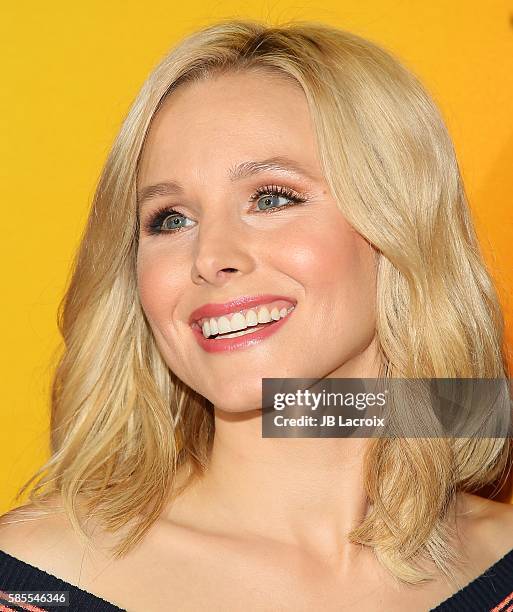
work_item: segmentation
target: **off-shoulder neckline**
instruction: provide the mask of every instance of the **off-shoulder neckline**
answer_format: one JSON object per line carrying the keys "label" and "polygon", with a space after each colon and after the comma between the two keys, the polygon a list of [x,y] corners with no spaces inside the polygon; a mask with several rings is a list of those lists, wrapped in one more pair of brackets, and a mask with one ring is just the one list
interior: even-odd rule
{"label": "off-shoulder neckline", "polygon": [[[511,563],[513,568],[513,549],[511,549],[490,566],[481,574],[472,580],[467,584],[431,609],[429,612],[442,612],[446,606],[456,603],[458,599],[469,595],[478,594],[477,589],[481,586],[483,578],[488,577],[506,564]],[[78,591],[85,595],[101,601],[119,610],[125,610],[98,595],[94,594],[66,581],[61,578],[25,561],[18,558],[0,549],[0,556],[3,555],[11,559],[16,562],[28,567],[33,571],[40,572],[50,579],[58,581],[60,585],[66,586],[68,590],[71,589]],[[511,588],[513,589],[513,575]]]}
{"label": "off-shoulder neckline", "polygon": [[[496,571],[511,564],[513,570],[513,549],[511,549],[501,557],[479,575],[447,598],[428,611],[431,612],[443,612],[450,605],[453,610],[452,606],[464,597],[471,595],[479,595],[479,590],[483,585],[483,579],[491,577]],[[512,582],[509,588],[513,589],[513,576],[512,572]],[[512,589],[512,593],[505,593],[504,597],[513,593]],[[502,602],[498,601],[492,605],[496,605]],[[498,598],[501,595],[497,594]]]}
{"label": "off-shoulder neckline", "polygon": [[[41,574],[48,580],[57,581],[55,586],[66,587],[65,589],[51,589],[54,590],[67,590],[80,593],[96,600],[100,603],[107,604],[115,609],[124,612],[126,612],[126,610],[100,596],[85,590],[53,574],[4,551],[0,549],[0,562],[2,555],[9,558],[17,564],[21,564],[33,572]],[[9,591],[10,589],[2,585],[0,592]]]}

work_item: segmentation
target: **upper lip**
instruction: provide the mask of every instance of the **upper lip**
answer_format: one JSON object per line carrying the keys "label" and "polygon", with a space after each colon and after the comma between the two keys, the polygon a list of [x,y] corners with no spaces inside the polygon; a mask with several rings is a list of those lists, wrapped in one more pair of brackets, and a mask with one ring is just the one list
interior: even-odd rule
{"label": "upper lip", "polygon": [[287,296],[277,295],[267,295],[248,296],[244,296],[225,303],[207,303],[196,309],[192,312],[189,318],[189,326],[202,318],[211,317],[218,317],[229,313],[278,300],[286,300],[295,305],[297,301]]}

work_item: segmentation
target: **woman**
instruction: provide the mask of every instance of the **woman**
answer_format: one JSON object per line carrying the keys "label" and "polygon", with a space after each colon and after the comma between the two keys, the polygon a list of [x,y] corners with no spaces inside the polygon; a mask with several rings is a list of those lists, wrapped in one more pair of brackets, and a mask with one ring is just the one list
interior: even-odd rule
{"label": "woman", "polygon": [[[2,517],[3,590],[68,590],[74,609],[178,610],[416,610],[505,609],[513,595],[513,509],[473,495],[469,491],[498,479],[507,467],[509,439],[379,438],[274,439],[261,437],[262,378],[506,377],[502,314],[494,288],[480,254],[452,144],[437,109],[416,78],[383,49],[354,35],[318,23],[295,23],[277,27],[238,20],[218,23],[188,37],[165,58],[146,81],[127,118],[105,165],[60,317],[66,348],[55,376],[52,399],[52,454],[28,505]],[[483,576],[493,566],[493,583]]]}

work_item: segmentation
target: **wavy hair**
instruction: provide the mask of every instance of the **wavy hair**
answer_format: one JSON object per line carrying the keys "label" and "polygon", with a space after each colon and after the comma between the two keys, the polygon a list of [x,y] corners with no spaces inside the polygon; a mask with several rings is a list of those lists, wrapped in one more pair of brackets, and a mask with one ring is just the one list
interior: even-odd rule
{"label": "wavy hair", "polygon": [[[29,500],[44,511],[46,500],[56,493],[83,543],[90,544],[90,536],[78,514],[80,503],[111,533],[131,525],[110,551],[118,558],[129,552],[158,518],[167,502],[207,469],[214,432],[213,404],[179,380],[163,361],[139,300],[135,272],[139,227],[136,197],[138,164],[150,124],[164,100],[183,84],[227,72],[251,70],[281,75],[299,85],[306,96],[318,142],[323,172],[344,217],[377,251],[377,335],[387,377],[417,378],[422,377],[507,378],[503,312],[479,247],[453,146],[439,111],[415,75],[388,52],[369,40],[319,22],[290,22],[277,26],[251,20],[233,19],[215,23],[186,37],[163,58],[146,80],[122,124],[102,171],[65,294],[59,306],[58,322],[64,346],[53,376],[51,395],[51,458],[20,490],[20,494],[37,478]],[[364,465],[369,512],[348,536],[351,542],[371,546],[380,562],[399,580],[412,585],[435,577],[420,562],[426,559],[447,576],[461,559],[452,541],[451,515],[458,491],[470,491],[495,481],[507,469],[509,449],[508,439],[370,439]],[[177,470],[185,468],[189,478],[178,489]]]}

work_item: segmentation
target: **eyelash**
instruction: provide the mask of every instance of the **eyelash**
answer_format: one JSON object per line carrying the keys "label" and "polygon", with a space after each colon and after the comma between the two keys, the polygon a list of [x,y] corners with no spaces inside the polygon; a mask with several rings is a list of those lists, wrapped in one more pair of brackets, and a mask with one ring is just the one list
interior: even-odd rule
{"label": "eyelash", "polygon": [[[273,214],[277,211],[292,206],[304,204],[306,202],[306,198],[286,187],[274,185],[270,185],[257,188],[249,199],[252,202],[256,201],[265,195],[270,195],[279,196],[287,198],[290,202],[286,204],[272,208],[257,211],[261,213]],[[181,227],[177,229],[161,229],[163,223],[167,217],[174,215],[184,218],[186,216],[179,212],[168,206],[163,206],[150,215],[148,219],[144,224],[145,233],[152,235],[157,235],[167,233],[173,234],[181,232],[186,227]]]}

